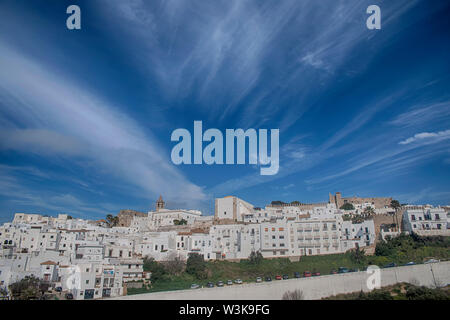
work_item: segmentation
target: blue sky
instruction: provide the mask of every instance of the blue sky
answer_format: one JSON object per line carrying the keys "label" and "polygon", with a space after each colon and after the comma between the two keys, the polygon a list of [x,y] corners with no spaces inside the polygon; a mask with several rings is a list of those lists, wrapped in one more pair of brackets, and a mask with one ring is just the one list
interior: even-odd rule
{"label": "blue sky", "polygon": [[[105,1],[41,1],[5,0],[0,3],[0,222],[11,220],[14,212],[34,212],[48,214],[66,212],[80,218],[99,218],[122,209],[150,210],[161,193],[170,207],[200,209],[206,214],[213,213],[214,198],[233,194],[261,207],[273,200],[310,202],[327,200],[329,192],[341,191],[346,196],[391,196],[405,203],[448,204],[450,199],[450,25],[447,1],[325,1],[286,0],[280,1]],[[170,158],[172,131],[179,128],[193,129],[193,120],[203,120],[203,128],[255,128],[280,129],[280,170],[276,176],[262,176],[254,165],[173,165]],[[74,32],[66,28],[66,7],[78,3],[82,13],[82,29]],[[366,9],[371,3],[381,6],[382,30],[366,29]]]}

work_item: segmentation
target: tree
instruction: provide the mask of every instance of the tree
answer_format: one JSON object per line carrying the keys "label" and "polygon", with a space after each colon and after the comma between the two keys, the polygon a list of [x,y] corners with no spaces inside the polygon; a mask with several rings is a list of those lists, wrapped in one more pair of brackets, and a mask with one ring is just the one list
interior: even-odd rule
{"label": "tree", "polygon": [[392,200],[390,204],[390,207],[394,209],[396,212],[401,206],[398,200]]}
{"label": "tree", "polygon": [[48,289],[48,284],[42,281],[38,278],[32,275],[31,276],[27,276],[23,278],[23,279],[11,284],[9,288],[11,295],[14,300],[28,300],[41,299],[44,295],[44,294]]}
{"label": "tree", "polygon": [[256,265],[260,264],[263,260],[264,259],[260,251],[254,252],[256,251],[252,251],[248,258],[250,263]]}
{"label": "tree", "polygon": [[372,207],[368,206],[370,207],[366,207],[363,212],[363,214],[367,217],[371,217],[375,214],[375,210]]}
{"label": "tree", "polygon": [[361,223],[364,222],[364,217],[360,215],[355,215],[351,217],[351,220],[353,224]]}
{"label": "tree", "polygon": [[151,282],[155,282],[161,279],[166,275],[166,271],[163,265],[162,264],[157,262],[154,258],[150,257],[145,257],[144,259],[143,270],[146,271],[151,272]]}
{"label": "tree", "polygon": [[0,297],[3,298],[3,297],[7,297],[8,293],[7,289],[4,287],[0,287]]}
{"label": "tree", "polygon": [[358,246],[356,249],[351,251],[350,255],[352,260],[357,263],[360,264],[364,263],[366,258],[364,249],[360,249]]}
{"label": "tree", "polygon": [[401,206],[398,200],[391,200],[390,206],[395,210],[395,212],[393,216],[393,223],[396,223],[397,227],[398,225],[398,221],[396,221],[397,217],[397,215],[396,215],[398,210]]}
{"label": "tree", "polygon": [[179,220],[178,219],[174,219],[173,221],[174,225],[187,225],[187,220],[183,219]]}
{"label": "tree", "polygon": [[165,268],[166,272],[172,275],[176,275],[181,274],[184,270],[186,263],[180,259],[176,254],[172,254],[169,258],[168,260],[163,263]]}
{"label": "tree", "polygon": [[110,214],[109,213],[106,217],[106,221],[109,227],[113,227],[117,225],[119,220],[120,219],[116,216],[114,216]]}
{"label": "tree", "polygon": [[69,220],[73,219],[74,218],[70,215],[68,215],[67,218]]}
{"label": "tree", "polygon": [[206,264],[204,260],[203,255],[201,255],[197,253],[191,253],[188,258],[187,260],[186,267],[186,272],[194,276],[198,279],[204,279],[207,277],[206,268]]}
{"label": "tree", "polygon": [[302,203],[300,201],[294,200],[296,201],[292,201],[291,204],[292,205],[299,205]]}
{"label": "tree", "polygon": [[353,204],[346,202],[348,203],[344,203],[340,208],[340,209],[345,210],[353,210],[355,209],[353,205]]}

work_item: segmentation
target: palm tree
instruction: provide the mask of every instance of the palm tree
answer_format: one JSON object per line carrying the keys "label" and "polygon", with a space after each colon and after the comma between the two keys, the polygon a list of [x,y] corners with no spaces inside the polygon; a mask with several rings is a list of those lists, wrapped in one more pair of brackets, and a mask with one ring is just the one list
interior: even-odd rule
{"label": "palm tree", "polygon": [[392,200],[389,206],[395,210],[393,217],[393,223],[396,224],[397,228],[397,232],[398,230],[398,228],[397,213],[398,210],[401,206],[398,200]]}
{"label": "palm tree", "polygon": [[114,216],[110,214],[109,213],[106,217],[106,221],[109,227],[113,227],[117,225],[119,220],[117,216]]}
{"label": "palm tree", "polygon": [[364,209],[364,213],[365,217],[371,217],[375,214],[375,210],[371,207],[369,207],[371,206],[367,207]]}

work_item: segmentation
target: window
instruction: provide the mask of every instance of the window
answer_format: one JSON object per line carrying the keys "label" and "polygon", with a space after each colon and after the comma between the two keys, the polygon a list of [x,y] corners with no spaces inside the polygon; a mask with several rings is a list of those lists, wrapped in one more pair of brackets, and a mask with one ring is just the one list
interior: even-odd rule
{"label": "window", "polygon": [[417,220],[416,219],[415,215],[411,215],[411,220],[413,221]]}
{"label": "window", "polygon": [[440,218],[439,214],[435,214],[435,220],[440,220]]}

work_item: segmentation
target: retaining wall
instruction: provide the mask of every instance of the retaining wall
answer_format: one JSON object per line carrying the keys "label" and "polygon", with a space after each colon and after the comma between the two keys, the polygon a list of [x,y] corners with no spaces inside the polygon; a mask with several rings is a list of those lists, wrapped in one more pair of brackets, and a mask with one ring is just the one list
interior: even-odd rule
{"label": "retaining wall", "polygon": [[[347,293],[359,291],[369,291],[366,284],[368,279],[371,275],[365,272],[355,272],[335,275],[326,275],[317,277],[283,280],[274,280],[270,282],[257,283],[208,288],[182,290],[140,294],[113,298],[111,299],[152,300],[280,300],[285,292],[299,289],[303,292],[305,299],[318,299],[342,293]],[[436,284],[445,285],[450,283],[450,261],[445,262],[381,269],[381,287],[386,286],[401,282],[412,282],[430,287]]]}

